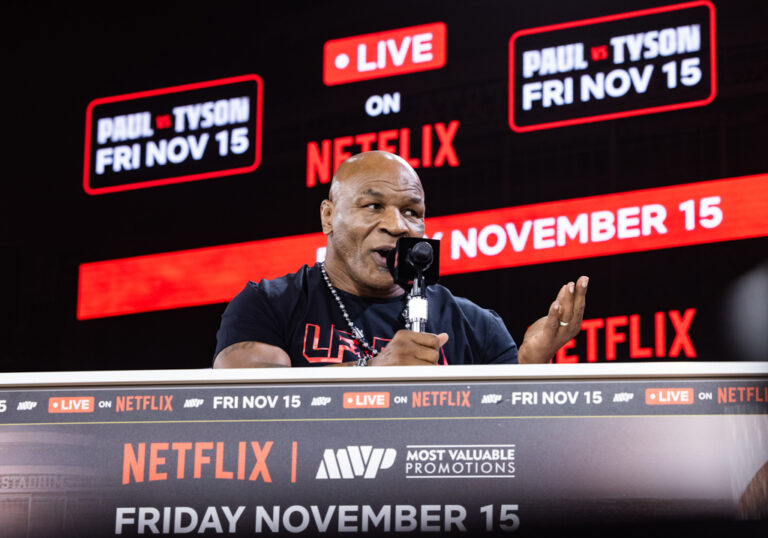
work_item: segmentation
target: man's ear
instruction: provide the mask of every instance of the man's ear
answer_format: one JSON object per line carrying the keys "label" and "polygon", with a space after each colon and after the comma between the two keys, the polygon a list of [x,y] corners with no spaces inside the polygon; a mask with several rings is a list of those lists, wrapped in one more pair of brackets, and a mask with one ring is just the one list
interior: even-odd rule
{"label": "man's ear", "polygon": [[325,235],[329,235],[332,231],[332,224],[334,205],[332,201],[326,199],[321,202],[320,212],[322,229],[322,230]]}

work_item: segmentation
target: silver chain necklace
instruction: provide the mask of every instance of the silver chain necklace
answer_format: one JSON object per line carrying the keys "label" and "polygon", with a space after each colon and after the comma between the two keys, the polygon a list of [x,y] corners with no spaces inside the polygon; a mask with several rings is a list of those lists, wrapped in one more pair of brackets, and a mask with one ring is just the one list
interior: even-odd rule
{"label": "silver chain necklace", "polygon": [[356,366],[367,366],[367,361],[378,355],[379,351],[372,347],[365,338],[362,330],[353,323],[342,300],[334,286],[332,285],[328,276],[323,262],[321,262],[320,267],[323,278],[329,290],[335,299],[339,307],[348,326],[352,333],[357,344],[362,347],[363,355],[358,358]]}

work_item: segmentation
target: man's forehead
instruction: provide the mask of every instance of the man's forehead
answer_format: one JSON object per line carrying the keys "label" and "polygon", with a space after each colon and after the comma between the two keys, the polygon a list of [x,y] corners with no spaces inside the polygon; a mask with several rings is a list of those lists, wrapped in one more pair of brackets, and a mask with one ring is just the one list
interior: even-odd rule
{"label": "man's forehead", "polygon": [[364,196],[385,196],[393,193],[407,195],[416,200],[422,201],[424,197],[423,187],[415,171],[399,157],[381,152],[371,152],[353,157],[342,164],[334,178],[331,188],[332,195],[339,195],[343,194],[355,197]]}
{"label": "man's forehead", "polygon": [[373,176],[365,175],[358,175],[342,183],[345,189],[349,186],[349,190],[356,195],[367,194],[371,195],[400,194],[408,194],[423,197],[423,189],[418,178],[410,177],[399,177],[383,175],[377,175]]}
{"label": "man's forehead", "polygon": [[420,187],[411,185],[403,188],[392,188],[391,184],[384,182],[382,189],[375,186],[368,186],[368,188],[364,188],[353,194],[356,199],[372,198],[375,199],[383,199],[393,195],[398,195],[404,197],[411,203],[423,203],[424,199],[423,192]]}

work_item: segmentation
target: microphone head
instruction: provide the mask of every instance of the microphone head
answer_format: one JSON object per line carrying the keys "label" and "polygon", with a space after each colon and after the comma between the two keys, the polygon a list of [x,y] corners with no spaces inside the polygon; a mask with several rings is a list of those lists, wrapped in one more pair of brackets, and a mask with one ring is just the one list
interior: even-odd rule
{"label": "microphone head", "polygon": [[431,265],[433,258],[433,250],[430,244],[425,241],[421,241],[412,247],[408,255],[408,262],[417,270],[424,271]]}
{"label": "microphone head", "polygon": [[387,266],[395,282],[406,290],[410,287],[418,271],[424,276],[426,285],[437,283],[439,275],[439,240],[410,237],[402,237],[397,240],[396,247],[387,254]]}

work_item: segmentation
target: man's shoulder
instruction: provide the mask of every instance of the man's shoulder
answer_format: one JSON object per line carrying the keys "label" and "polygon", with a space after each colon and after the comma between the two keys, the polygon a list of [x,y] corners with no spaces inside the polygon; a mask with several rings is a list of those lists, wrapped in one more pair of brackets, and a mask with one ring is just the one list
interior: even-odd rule
{"label": "man's shoulder", "polygon": [[452,317],[458,314],[471,325],[478,326],[478,324],[496,326],[494,325],[504,324],[500,316],[494,310],[483,307],[471,300],[460,296],[455,295],[447,288],[438,284],[427,287],[431,292],[428,297],[436,309],[436,313],[438,317]]}
{"label": "man's shoulder", "polygon": [[480,363],[517,363],[517,347],[504,322],[495,311],[485,308],[466,298],[454,295],[450,290],[440,285],[429,286],[430,323],[435,332],[451,329],[453,335],[454,351],[459,355],[449,360],[453,363],[471,364]]}
{"label": "man's shoulder", "polygon": [[245,286],[230,302],[225,311],[224,316],[249,317],[260,317],[266,313],[276,317],[280,317],[294,310],[297,305],[306,303],[312,289],[316,289],[319,283],[319,268],[304,265],[298,271],[272,279],[263,279],[257,282],[249,281]]}
{"label": "man's shoulder", "polygon": [[246,287],[247,291],[260,292],[269,298],[278,297],[288,294],[297,293],[307,289],[309,284],[318,278],[320,272],[317,265],[311,266],[303,265],[298,271],[272,279],[263,279],[257,282],[249,281]]}
{"label": "man's shoulder", "polygon": [[474,302],[467,298],[455,295],[447,288],[439,284],[429,285],[428,289],[432,298],[436,299],[437,303],[443,305],[448,305],[452,303],[462,310],[469,313],[475,313],[488,312],[488,310],[478,305]]}

